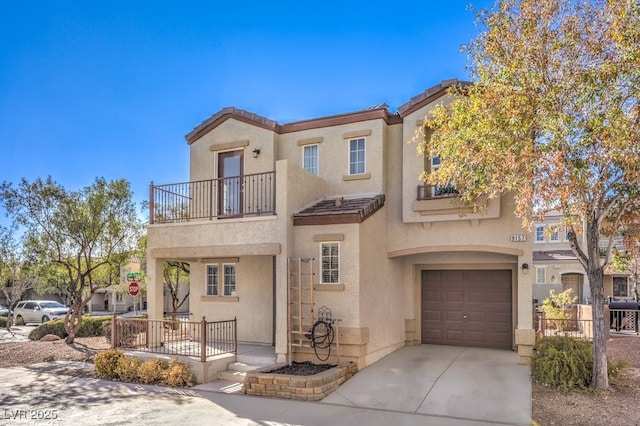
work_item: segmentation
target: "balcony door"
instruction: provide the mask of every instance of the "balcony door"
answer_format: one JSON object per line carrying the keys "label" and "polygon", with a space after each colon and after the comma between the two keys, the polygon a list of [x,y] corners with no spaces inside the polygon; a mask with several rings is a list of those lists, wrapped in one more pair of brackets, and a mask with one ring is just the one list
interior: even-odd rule
{"label": "balcony door", "polygon": [[237,151],[223,152],[218,154],[218,180],[219,184],[218,197],[218,217],[232,217],[242,215],[242,180],[243,150],[235,150]]}

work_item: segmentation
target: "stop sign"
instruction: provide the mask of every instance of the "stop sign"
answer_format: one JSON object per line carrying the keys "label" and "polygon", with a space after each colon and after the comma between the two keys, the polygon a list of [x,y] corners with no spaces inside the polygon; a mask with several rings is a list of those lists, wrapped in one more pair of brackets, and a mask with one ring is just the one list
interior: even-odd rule
{"label": "stop sign", "polygon": [[137,296],[139,292],[139,287],[138,283],[134,281],[129,284],[129,288],[128,288],[130,296]]}

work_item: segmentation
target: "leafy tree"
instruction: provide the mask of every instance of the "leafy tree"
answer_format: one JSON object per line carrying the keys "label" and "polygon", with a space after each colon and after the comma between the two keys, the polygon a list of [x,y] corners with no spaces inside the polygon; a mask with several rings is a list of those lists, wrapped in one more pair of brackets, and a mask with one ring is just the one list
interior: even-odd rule
{"label": "leafy tree", "polygon": [[17,187],[5,181],[0,187],[0,199],[9,215],[24,228],[28,247],[52,273],[60,278],[61,273],[66,277],[60,281],[67,284],[66,292],[71,308],[65,319],[66,341],[71,344],[82,324],[82,314],[96,289],[108,286],[118,275],[118,267],[125,261],[141,230],[141,224],[136,213],[129,184],[125,179],[108,182],[102,178],[97,178],[93,184],[77,191],[68,191],[49,177],[45,180],[37,179],[31,183],[23,179]]}
{"label": "leafy tree", "polygon": [[33,260],[29,258],[28,251],[24,250],[23,245],[16,239],[15,234],[12,229],[8,228],[0,227],[0,288],[7,301],[10,308],[13,308],[16,303],[21,300],[23,296],[26,292],[34,287],[37,282],[37,275]]}
{"label": "leafy tree", "polygon": [[560,293],[556,293],[554,289],[549,290],[549,297],[544,300],[540,309],[545,315],[545,320],[549,322],[552,326],[554,328],[562,330],[566,320],[569,318],[566,311],[576,301],[577,297],[572,295],[573,289],[570,288]]}
{"label": "leafy tree", "polygon": [[190,291],[186,291],[182,298],[179,290],[184,286],[188,286],[189,282],[190,265],[186,262],[174,261],[167,261],[164,265],[163,273],[165,285],[169,293],[172,308],[171,317],[172,320],[176,320],[178,311],[185,303],[189,296]]}
{"label": "leafy tree", "polygon": [[632,285],[631,292],[635,301],[640,301],[640,290],[639,286],[640,280],[640,225],[633,223],[627,225],[622,234],[623,241],[625,249],[614,249],[612,257],[611,268],[614,272],[622,272],[629,273],[629,277]]}
{"label": "leafy tree", "polygon": [[[614,236],[639,213],[640,169],[640,107],[638,100],[640,84],[640,5],[636,0],[501,0],[492,10],[479,12],[478,21],[482,29],[477,38],[464,48],[471,61],[472,84],[452,91],[452,101],[435,109],[419,133],[419,153],[441,156],[441,168],[424,179],[435,185],[454,184],[463,202],[482,209],[480,200],[510,193],[515,197],[516,213],[527,225],[554,209],[563,212],[572,249],[589,278],[594,314],[594,339],[593,388],[608,389],[605,329],[603,274],[611,259]],[[598,244],[602,236],[608,242],[601,259]],[[584,234],[586,243],[581,245],[578,234]]]}

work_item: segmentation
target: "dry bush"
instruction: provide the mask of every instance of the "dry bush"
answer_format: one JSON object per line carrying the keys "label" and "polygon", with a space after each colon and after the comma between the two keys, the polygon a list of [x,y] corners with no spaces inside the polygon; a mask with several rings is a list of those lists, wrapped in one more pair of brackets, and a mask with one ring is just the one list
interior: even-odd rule
{"label": "dry bush", "polygon": [[163,383],[168,386],[177,387],[184,387],[190,385],[192,382],[193,377],[191,372],[187,364],[174,357],[169,364],[167,369],[164,374],[164,378]]}
{"label": "dry bush", "polygon": [[142,363],[138,369],[138,375],[139,379],[142,383],[151,384],[158,384],[162,383],[164,376],[164,372],[168,367],[166,361],[158,359],[151,359]]}
{"label": "dry bush", "polygon": [[116,374],[118,379],[123,381],[132,382],[137,381],[138,377],[138,372],[142,362],[139,358],[127,356],[124,356],[118,360],[116,368]]}
{"label": "dry bush", "polygon": [[98,353],[95,358],[95,368],[98,375],[103,378],[108,379],[118,379],[118,375],[117,370],[120,360],[126,356],[121,351],[110,349]]}

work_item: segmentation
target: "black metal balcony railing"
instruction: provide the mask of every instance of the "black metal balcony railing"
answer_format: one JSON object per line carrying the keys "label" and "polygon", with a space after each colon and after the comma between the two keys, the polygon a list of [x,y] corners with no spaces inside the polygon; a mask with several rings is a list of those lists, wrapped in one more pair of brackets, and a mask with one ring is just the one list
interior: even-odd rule
{"label": "black metal balcony railing", "polygon": [[255,215],[275,214],[275,172],[253,174],[207,180],[161,185],[151,185],[150,192],[150,212],[149,219],[150,223],[166,223],[187,221],[195,219],[206,219],[240,217]]}
{"label": "black metal balcony railing", "polygon": [[427,185],[417,185],[417,200],[425,200],[435,198],[443,198],[456,197],[458,193],[454,186],[450,185],[445,186]]}

